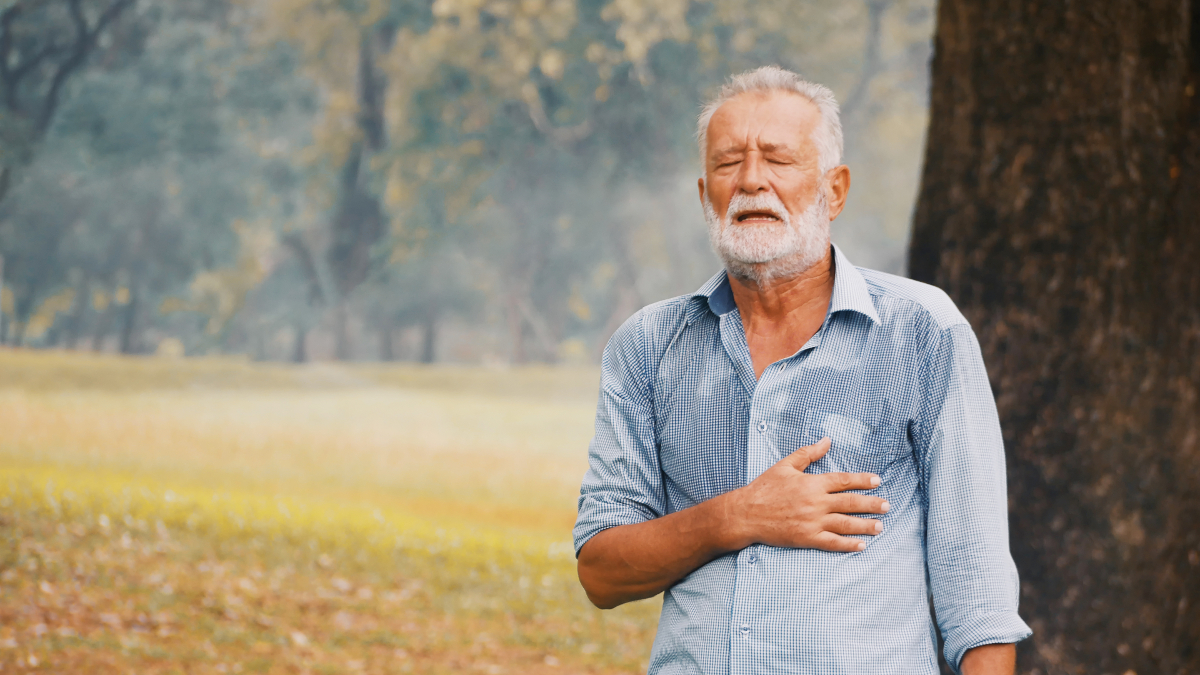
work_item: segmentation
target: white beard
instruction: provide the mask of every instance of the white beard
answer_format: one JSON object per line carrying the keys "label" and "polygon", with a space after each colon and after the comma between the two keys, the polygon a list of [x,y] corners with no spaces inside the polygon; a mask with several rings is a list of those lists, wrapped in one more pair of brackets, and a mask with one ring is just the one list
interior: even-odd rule
{"label": "white beard", "polygon": [[[828,253],[830,245],[830,224],[825,189],[820,189],[815,202],[794,220],[781,201],[774,193],[749,196],[739,192],[731,200],[724,219],[718,217],[706,191],[704,197],[704,210],[712,247],[725,264],[728,272],[740,280],[758,285],[775,280],[791,278],[808,270]],[[780,221],[770,224],[742,225],[733,221],[733,216],[748,211],[772,212]]]}

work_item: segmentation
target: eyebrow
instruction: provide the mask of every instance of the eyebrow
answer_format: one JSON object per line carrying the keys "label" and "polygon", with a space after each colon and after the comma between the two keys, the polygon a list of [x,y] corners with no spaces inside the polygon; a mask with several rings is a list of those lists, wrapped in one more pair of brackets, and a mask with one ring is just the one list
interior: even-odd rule
{"label": "eyebrow", "polygon": [[763,143],[759,145],[759,149],[764,152],[790,152],[792,149],[788,144],[782,144]]}
{"label": "eyebrow", "polygon": [[[715,151],[712,156],[712,159],[719,162],[729,157],[743,154],[745,150],[744,146],[735,148],[726,148]],[[766,153],[781,152],[791,152],[792,148],[786,144],[766,143],[761,143],[757,146],[759,150]]]}

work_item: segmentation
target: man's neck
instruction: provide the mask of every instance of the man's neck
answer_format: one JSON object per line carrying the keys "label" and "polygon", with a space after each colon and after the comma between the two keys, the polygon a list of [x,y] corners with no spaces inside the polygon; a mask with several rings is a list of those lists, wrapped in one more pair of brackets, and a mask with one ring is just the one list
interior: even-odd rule
{"label": "man's neck", "polygon": [[757,378],[771,364],[796,352],[819,330],[827,312],[834,285],[835,273],[831,250],[823,259],[801,274],[785,279],[767,279],[757,283],[729,276],[729,281],[732,294],[739,311]]}

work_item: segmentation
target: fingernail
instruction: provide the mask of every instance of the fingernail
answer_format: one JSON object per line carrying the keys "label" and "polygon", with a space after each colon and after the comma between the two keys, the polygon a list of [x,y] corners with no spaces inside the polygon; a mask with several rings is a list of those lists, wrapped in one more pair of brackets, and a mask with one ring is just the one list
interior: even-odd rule
{"label": "fingernail", "polygon": [[865,542],[858,542],[856,549],[860,551],[864,550],[866,546]]}
{"label": "fingernail", "polygon": [[876,487],[880,485],[881,481],[878,476],[872,476],[870,480],[871,487]]}
{"label": "fingernail", "polygon": [[885,501],[882,505],[882,512],[886,513],[890,511],[890,505],[889,503]]}
{"label": "fingernail", "polygon": [[875,531],[878,535],[878,533],[882,533],[883,529],[882,523],[877,521],[875,524]]}

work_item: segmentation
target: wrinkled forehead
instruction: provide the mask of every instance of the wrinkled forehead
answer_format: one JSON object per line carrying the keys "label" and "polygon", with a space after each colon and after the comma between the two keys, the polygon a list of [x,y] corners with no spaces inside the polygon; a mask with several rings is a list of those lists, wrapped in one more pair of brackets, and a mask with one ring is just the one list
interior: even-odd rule
{"label": "wrinkled forehead", "polygon": [[708,123],[706,155],[711,156],[717,152],[742,151],[752,148],[763,149],[764,145],[774,148],[788,148],[798,152],[816,154],[816,148],[811,136],[820,120],[820,113],[816,105],[806,97],[798,93],[782,91],[754,91],[737,95],[722,104],[714,113]]}

